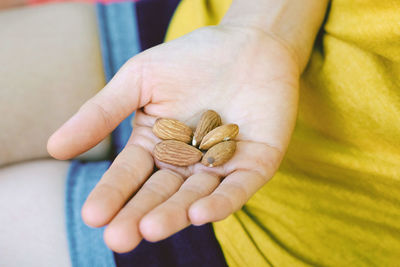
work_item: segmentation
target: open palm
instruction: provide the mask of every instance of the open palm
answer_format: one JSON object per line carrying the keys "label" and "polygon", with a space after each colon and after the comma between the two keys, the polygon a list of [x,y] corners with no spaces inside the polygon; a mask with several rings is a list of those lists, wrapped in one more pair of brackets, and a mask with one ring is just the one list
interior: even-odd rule
{"label": "open palm", "polygon": [[[53,156],[60,159],[71,158],[91,148],[107,136],[129,114],[137,110],[133,124],[133,133],[126,147],[118,156],[89,196],[82,210],[83,219],[89,226],[98,227],[109,224],[105,231],[105,241],[112,250],[122,253],[131,250],[144,238],[150,241],[157,241],[167,237],[191,224],[198,225],[223,219],[243,206],[249,198],[271,178],[278,168],[288,144],[296,118],[298,95],[299,68],[290,50],[276,38],[256,29],[215,26],[200,29],[173,41],[157,46],[138,55],[127,62],[105,88],[82,106],[78,113],[59,129],[49,140],[48,149]],[[193,127],[206,109],[213,109],[220,114],[224,123],[237,123],[240,128],[236,153],[230,161],[220,167],[208,168],[199,163],[184,169],[153,160],[152,152],[159,139],[153,135],[151,128],[158,117],[178,119]],[[154,165],[159,169],[155,172]]]}

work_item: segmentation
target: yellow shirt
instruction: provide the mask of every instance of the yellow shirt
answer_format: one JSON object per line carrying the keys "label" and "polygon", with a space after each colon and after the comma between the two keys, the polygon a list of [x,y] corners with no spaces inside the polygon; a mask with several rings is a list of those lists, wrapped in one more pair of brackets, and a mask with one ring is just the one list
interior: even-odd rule
{"label": "yellow shirt", "polygon": [[[270,182],[255,194],[242,209],[221,222],[214,223],[214,228],[229,266],[305,266],[309,265],[330,266],[400,266],[400,0],[333,0],[321,36],[317,40],[309,63],[302,77],[297,125],[287,155],[278,172]],[[217,24],[230,5],[231,0],[183,0],[172,20],[166,40],[171,40],[202,26]]]}

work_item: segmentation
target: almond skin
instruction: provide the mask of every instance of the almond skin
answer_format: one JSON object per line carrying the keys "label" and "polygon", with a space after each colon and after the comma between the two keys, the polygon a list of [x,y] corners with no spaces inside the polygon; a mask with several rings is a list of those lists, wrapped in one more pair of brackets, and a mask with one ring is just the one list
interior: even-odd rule
{"label": "almond skin", "polygon": [[161,139],[166,140],[174,140],[181,141],[185,143],[190,143],[192,139],[193,132],[191,128],[185,124],[175,119],[161,118],[157,119],[152,129],[153,133],[158,137]]}
{"label": "almond skin", "polygon": [[153,154],[156,159],[162,162],[167,163],[172,165],[184,167],[185,166],[189,166],[196,163],[200,161],[202,156],[202,152],[198,149],[183,142],[174,140],[167,140],[156,144]]}
{"label": "almond skin", "polygon": [[209,167],[213,167],[221,165],[225,163],[230,160],[233,156],[235,152],[236,148],[236,142],[234,141],[224,141],[215,145],[209,149],[203,157],[202,161],[201,162],[202,164]]}
{"label": "almond skin", "polygon": [[201,142],[204,136],[209,132],[215,128],[221,125],[222,123],[220,115],[216,112],[212,110],[207,110],[207,111],[203,113],[201,118],[196,128],[192,142],[193,147],[194,146],[198,146]]}
{"label": "almond skin", "polygon": [[205,150],[206,150],[215,145],[223,141],[227,141],[233,139],[238,135],[239,129],[238,125],[234,124],[227,124],[218,127],[209,132],[203,139],[199,147],[200,149]]}

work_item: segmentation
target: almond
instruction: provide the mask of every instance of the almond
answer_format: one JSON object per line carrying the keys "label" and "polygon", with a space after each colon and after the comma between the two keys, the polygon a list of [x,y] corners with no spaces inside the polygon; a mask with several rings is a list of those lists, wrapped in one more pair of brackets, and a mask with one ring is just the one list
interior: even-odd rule
{"label": "almond", "polygon": [[209,167],[213,167],[221,165],[225,163],[230,160],[233,156],[235,152],[236,148],[236,142],[234,141],[224,141],[215,145],[209,149],[203,157],[202,161],[201,162],[202,164]]}
{"label": "almond", "polygon": [[200,149],[205,150],[206,150],[222,141],[227,141],[233,139],[238,135],[239,129],[238,125],[234,124],[227,124],[218,127],[209,132],[203,139],[199,147]]}
{"label": "almond", "polygon": [[201,118],[196,128],[192,142],[193,147],[194,146],[198,146],[201,142],[204,136],[209,132],[222,124],[221,118],[218,113],[212,110],[207,110],[207,111],[203,113]]}
{"label": "almond", "polygon": [[199,162],[202,156],[202,152],[198,149],[183,142],[174,140],[167,140],[156,144],[153,154],[156,159],[162,162],[170,164],[177,166],[188,166]]}
{"label": "almond", "polygon": [[152,129],[153,133],[158,137],[161,139],[166,140],[174,140],[181,141],[185,143],[190,143],[192,139],[193,132],[191,128],[185,124],[177,120],[173,119],[160,118],[158,119],[157,119]]}

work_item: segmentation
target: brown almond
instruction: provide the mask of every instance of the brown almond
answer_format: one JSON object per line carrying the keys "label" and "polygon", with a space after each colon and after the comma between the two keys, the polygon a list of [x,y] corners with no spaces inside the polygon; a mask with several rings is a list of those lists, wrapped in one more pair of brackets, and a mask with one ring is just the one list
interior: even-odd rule
{"label": "brown almond", "polygon": [[234,141],[224,141],[215,145],[209,149],[203,157],[202,161],[201,162],[202,164],[209,167],[213,167],[221,165],[225,163],[230,160],[233,156],[235,152],[236,148],[236,142]]}
{"label": "brown almond", "polygon": [[161,118],[157,119],[152,129],[153,133],[158,137],[161,139],[166,140],[174,140],[181,141],[185,143],[190,143],[192,139],[193,132],[191,128],[185,124],[175,119]]}
{"label": "brown almond", "polygon": [[222,124],[221,118],[218,113],[212,110],[207,110],[207,111],[203,113],[201,118],[198,124],[197,125],[192,142],[193,147],[194,146],[198,146],[201,142],[204,136],[209,132]]}
{"label": "brown almond", "polygon": [[233,139],[238,135],[239,129],[238,125],[234,124],[227,124],[218,127],[209,132],[203,139],[199,147],[200,149],[205,150],[206,150],[215,145],[223,141],[227,141]]}
{"label": "brown almond", "polygon": [[202,156],[202,152],[198,149],[183,142],[174,140],[167,140],[156,144],[155,148],[153,152],[155,158],[162,162],[170,164],[177,166],[188,166],[196,163],[200,161]]}

